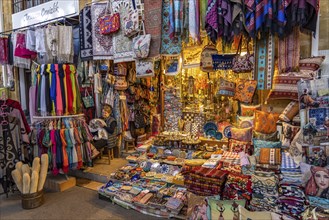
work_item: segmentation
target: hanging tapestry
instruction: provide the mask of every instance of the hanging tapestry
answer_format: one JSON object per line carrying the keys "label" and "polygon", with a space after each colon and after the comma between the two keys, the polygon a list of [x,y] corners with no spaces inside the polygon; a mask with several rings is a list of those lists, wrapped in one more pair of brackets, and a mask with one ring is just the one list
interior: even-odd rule
{"label": "hanging tapestry", "polygon": [[160,55],[161,37],[161,23],[162,19],[161,17],[162,5],[162,1],[146,0],[144,0],[144,18],[145,18],[144,22],[146,33],[151,34],[151,42],[149,56],[147,57],[156,57]]}
{"label": "hanging tapestry", "polygon": [[91,7],[89,6],[85,6],[80,12],[80,17],[79,15],[80,21],[79,25],[80,41],[80,56],[82,61],[92,60],[93,53],[92,36],[92,28],[91,11]]}
{"label": "hanging tapestry", "polygon": [[300,49],[300,33],[299,28],[295,28],[291,34],[285,37],[281,40],[279,40],[278,51],[279,49],[278,64],[279,73],[294,72],[298,72],[299,70]]}
{"label": "hanging tapestry", "polygon": [[172,39],[170,36],[172,29],[171,25],[173,24],[173,5],[170,3],[174,2],[171,0],[163,0],[162,9],[162,28],[161,49],[161,54],[167,55],[180,54],[182,49],[181,44],[181,36],[179,35],[175,35]]}
{"label": "hanging tapestry", "polygon": [[271,89],[272,87],[272,78],[274,71],[274,42],[275,42],[272,35],[270,34],[267,38],[257,39],[256,40],[256,48],[255,50],[258,55],[255,59],[255,66],[254,77],[257,81],[257,89],[260,90],[264,90]]}
{"label": "hanging tapestry", "polygon": [[[114,61],[115,63],[122,62],[126,62],[133,61],[132,42],[132,38],[125,36],[123,28],[120,28],[118,32],[116,32],[113,36]],[[120,27],[124,27],[124,23],[125,19],[129,16],[129,14],[133,12],[133,7],[131,3],[131,1],[121,0],[113,0],[112,3],[112,9],[113,13],[119,13],[120,15]]]}
{"label": "hanging tapestry", "polygon": [[93,4],[91,7],[92,29],[92,39],[93,55],[93,59],[96,60],[113,59],[113,52],[114,54],[113,45],[113,39],[112,35],[102,35],[100,32],[99,24],[98,20],[100,17],[105,15],[106,5],[107,4],[103,4],[99,3],[101,4]]}

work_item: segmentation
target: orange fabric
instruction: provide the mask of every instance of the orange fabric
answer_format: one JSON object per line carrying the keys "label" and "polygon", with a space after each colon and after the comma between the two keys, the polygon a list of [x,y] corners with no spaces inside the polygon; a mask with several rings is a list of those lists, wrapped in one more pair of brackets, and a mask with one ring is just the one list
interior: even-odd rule
{"label": "orange fabric", "polygon": [[82,158],[81,144],[82,144],[79,134],[79,132],[77,128],[74,128],[74,138],[76,142],[75,146],[76,148],[78,159],[78,165],[77,169],[80,169],[82,166],[83,165]]}
{"label": "orange fabric", "polygon": [[63,160],[63,171],[64,173],[68,173],[69,167],[69,162],[68,158],[67,149],[66,151],[67,144],[65,136],[65,129],[60,129],[60,135],[62,144]]}
{"label": "orange fabric", "polygon": [[236,83],[234,100],[235,99],[245,103],[251,103],[252,101],[253,96],[256,89],[257,83],[257,82],[258,81],[254,80],[238,79]]}
{"label": "orange fabric", "polygon": [[269,113],[261,111],[257,111],[256,109],[255,113],[254,128],[254,130],[261,133],[270,134],[275,132],[276,130],[277,132],[276,122],[277,122],[279,118],[279,114],[275,113]]}

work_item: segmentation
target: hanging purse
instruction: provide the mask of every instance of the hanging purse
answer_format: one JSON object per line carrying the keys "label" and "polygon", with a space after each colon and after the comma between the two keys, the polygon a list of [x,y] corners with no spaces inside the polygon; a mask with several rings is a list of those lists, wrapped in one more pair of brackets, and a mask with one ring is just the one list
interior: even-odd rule
{"label": "hanging purse", "polygon": [[84,103],[85,108],[90,108],[95,106],[94,99],[89,93],[88,89],[85,89],[85,95],[86,96],[82,97],[83,104]]}
{"label": "hanging purse", "polygon": [[[108,0],[108,2],[106,6],[105,13],[103,16],[98,19],[99,24],[100,32],[102,35],[106,35],[117,32],[120,28],[120,14],[118,13],[113,14],[112,11],[111,0]],[[108,14],[108,10],[110,7],[110,14]]]}
{"label": "hanging purse", "polygon": [[124,22],[124,35],[128,37],[131,37],[138,33],[140,29],[139,28],[139,12],[136,6],[136,4],[135,0],[132,0],[133,10],[130,11],[127,17],[125,17]]}
{"label": "hanging purse", "polygon": [[219,53],[214,45],[206,45],[202,51],[201,54],[200,67],[202,71],[206,72],[210,72],[214,71],[213,66],[212,54],[213,55]]}
{"label": "hanging purse", "polygon": [[239,102],[247,103],[251,103],[252,101],[253,96],[257,86],[257,81],[255,80],[242,79],[238,79],[236,82],[236,86],[234,99],[241,101]]}
{"label": "hanging purse", "polygon": [[233,72],[238,73],[251,72],[254,68],[254,63],[255,59],[254,58],[254,54],[250,54],[249,47],[249,40],[247,43],[247,54],[242,56],[241,55],[242,43],[242,39],[243,37],[241,36],[238,48],[236,54],[236,55],[233,59],[233,64],[232,68]]}
{"label": "hanging purse", "polygon": [[143,34],[144,35],[139,35],[134,38],[133,39],[133,58],[136,59],[140,59],[147,58],[149,54],[149,51],[151,39],[151,34],[146,34],[145,31],[145,26],[143,21],[142,20]]}
{"label": "hanging purse", "polygon": [[218,84],[219,82],[217,95],[228,96],[234,96],[235,92],[235,83],[233,82],[228,81],[223,78],[220,78]]}
{"label": "hanging purse", "polygon": [[232,69],[233,63],[233,58],[237,55],[235,54],[213,54],[212,57],[213,65],[213,69],[216,70],[227,70]]}
{"label": "hanging purse", "polygon": [[139,78],[146,77],[150,77],[154,76],[154,62],[153,60],[145,59],[143,60],[135,60],[136,70],[136,77]]}

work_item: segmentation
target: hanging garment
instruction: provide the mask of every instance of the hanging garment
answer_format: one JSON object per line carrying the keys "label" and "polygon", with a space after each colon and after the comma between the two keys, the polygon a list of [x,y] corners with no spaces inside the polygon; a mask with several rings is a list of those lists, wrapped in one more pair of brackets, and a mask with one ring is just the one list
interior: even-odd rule
{"label": "hanging garment", "polygon": [[8,64],[8,38],[1,37],[0,40],[0,48],[3,48],[0,51],[0,64],[3,65]]}
{"label": "hanging garment", "polygon": [[73,47],[73,31],[72,26],[58,26],[58,46],[57,59],[58,63],[73,63],[74,52]]}

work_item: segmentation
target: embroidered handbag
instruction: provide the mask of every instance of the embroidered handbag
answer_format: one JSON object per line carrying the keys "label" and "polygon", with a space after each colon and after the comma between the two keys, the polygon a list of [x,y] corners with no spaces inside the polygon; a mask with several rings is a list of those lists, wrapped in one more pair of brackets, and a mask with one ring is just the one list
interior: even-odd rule
{"label": "embroidered handbag", "polygon": [[145,33],[145,29],[144,22],[142,22],[143,30],[143,35],[139,35],[134,38],[133,39],[133,58],[136,59],[140,59],[147,58],[149,54],[149,51],[151,39],[151,34],[147,34]]}
{"label": "embroidered handbag", "polygon": [[153,60],[145,59],[143,60],[135,60],[136,70],[136,77],[139,78],[146,77],[150,77],[154,76],[154,62]]}
{"label": "embroidered handbag", "polygon": [[218,90],[217,94],[219,95],[226,96],[234,96],[235,92],[235,83],[233,82],[228,81],[223,78],[220,78],[219,81]]}
{"label": "embroidered handbag", "polygon": [[132,9],[126,18],[125,16],[124,23],[124,35],[128,37],[131,37],[138,33],[140,31],[139,24],[139,13],[137,7],[136,9],[136,4],[135,0],[132,0],[133,10]]}
{"label": "embroidered handbag", "polygon": [[234,99],[238,100],[244,103],[251,103],[252,101],[253,96],[257,86],[257,82],[256,80],[238,79],[236,82],[236,86]]}
{"label": "embroidered handbag", "polygon": [[94,105],[94,100],[92,96],[90,95],[88,89],[85,89],[85,95],[86,96],[82,97],[82,100],[84,104],[85,108],[89,108],[94,107],[95,103]]}
{"label": "embroidered handbag", "polygon": [[213,65],[213,69],[216,70],[225,70],[232,69],[233,63],[233,58],[237,55],[233,54],[214,54],[212,55]]}
{"label": "embroidered handbag", "polygon": [[[108,0],[108,2],[105,10],[105,14],[98,19],[99,24],[100,32],[102,35],[106,35],[117,32],[120,28],[120,14],[118,13],[112,14],[112,8],[111,3],[110,5],[111,0]],[[108,14],[108,10],[110,7],[110,14]]]}
{"label": "embroidered handbag", "polygon": [[254,68],[254,63],[255,59],[254,58],[254,54],[250,54],[249,47],[249,40],[247,43],[247,54],[242,56],[241,57],[242,41],[242,37],[241,37],[238,48],[236,54],[237,55],[233,58],[233,62],[232,71],[236,73],[240,73],[249,72],[253,70]]}
{"label": "embroidered handbag", "polygon": [[144,114],[140,111],[136,111],[134,115],[135,116],[134,120],[135,118],[134,125],[135,123],[135,128],[137,129],[146,127],[146,124]]}
{"label": "embroidered handbag", "polygon": [[219,53],[214,45],[208,45],[206,46],[205,46],[201,53],[201,58],[200,67],[202,71],[206,72],[210,72],[214,71],[213,66],[213,62],[212,55],[217,54]]}

